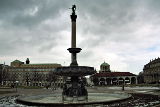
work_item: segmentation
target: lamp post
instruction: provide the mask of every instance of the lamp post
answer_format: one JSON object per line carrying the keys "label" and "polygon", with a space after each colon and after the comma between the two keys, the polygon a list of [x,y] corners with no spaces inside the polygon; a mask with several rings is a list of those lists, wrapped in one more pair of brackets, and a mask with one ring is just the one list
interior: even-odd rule
{"label": "lamp post", "polygon": [[123,92],[124,90],[125,80],[123,80],[122,89]]}
{"label": "lamp post", "polygon": [[3,80],[4,76],[5,65],[5,61],[4,64],[2,66],[1,79],[1,84],[3,87],[3,82],[4,78]]}
{"label": "lamp post", "polygon": [[160,81],[159,79],[158,85],[159,91],[160,89]]}
{"label": "lamp post", "polygon": [[17,89],[19,81],[15,81],[16,85],[16,91],[17,93]]}

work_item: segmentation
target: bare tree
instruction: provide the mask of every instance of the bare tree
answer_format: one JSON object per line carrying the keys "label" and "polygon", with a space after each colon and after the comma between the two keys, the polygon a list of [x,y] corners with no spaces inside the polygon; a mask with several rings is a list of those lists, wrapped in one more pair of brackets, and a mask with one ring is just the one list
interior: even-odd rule
{"label": "bare tree", "polygon": [[3,70],[3,64],[0,64],[0,83],[2,84],[3,79],[2,81],[3,72],[2,74]]}
{"label": "bare tree", "polygon": [[92,79],[92,80],[95,86],[96,84],[96,86],[99,85],[99,81],[97,77],[93,76]]}
{"label": "bare tree", "polygon": [[1,79],[2,78],[3,85],[6,85],[6,81],[10,81],[10,73],[5,69],[4,68],[2,75]]}
{"label": "bare tree", "polygon": [[56,75],[51,71],[50,71],[47,76],[46,80],[49,84],[54,83],[58,80],[58,76]]}
{"label": "bare tree", "polygon": [[27,83],[27,86],[29,86],[29,83],[31,79],[29,72],[25,72],[23,76],[23,80]]}
{"label": "bare tree", "polygon": [[17,74],[15,73],[10,73],[10,78],[9,78],[11,82],[12,80],[12,84],[13,82],[14,84],[17,79]]}

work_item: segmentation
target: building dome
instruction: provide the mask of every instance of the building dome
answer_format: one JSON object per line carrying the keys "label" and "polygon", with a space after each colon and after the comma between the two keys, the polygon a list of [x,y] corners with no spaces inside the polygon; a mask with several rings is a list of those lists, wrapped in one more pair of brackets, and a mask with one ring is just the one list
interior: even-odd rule
{"label": "building dome", "polygon": [[13,60],[15,61],[11,62],[11,66],[15,67],[19,67],[21,65],[25,63],[18,60]]}
{"label": "building dome", "polygon": [[21,61],[20,61],[16,59],[17,60],[12,61],[15,63],[21,63]]}
{"label": "building dome", "polygon": [[110,65],[107,63],[105,62],[101,64],[100,67],[100,72],[110,72]]}
{"label": "building dome", "polygon": [[100,65],[101,66],[111,66],[107,63],[105,62]]}

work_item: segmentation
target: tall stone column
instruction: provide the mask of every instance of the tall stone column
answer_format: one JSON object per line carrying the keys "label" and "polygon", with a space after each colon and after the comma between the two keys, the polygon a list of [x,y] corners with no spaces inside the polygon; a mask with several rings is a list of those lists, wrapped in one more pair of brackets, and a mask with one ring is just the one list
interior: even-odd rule
{"label": "tall stone column", "polygon": [[71,27],[71,33],[72,31],[71,36],[71,48],[68,49],[71,54],[71,62],[70,66],[78,66],[77,59],[77,52],[78,54],[81,50],[81,48],[76,48],[76,23],[77,15],[75,13],[75,8],[73,8],[73,11],[71,15],[70,14],[71,20],[71,24],[72,22]]}
{"label": "tall stone column", "polygon": [[[72,26],[71,29],[72,34],[71,37],[72,35],[71,40],[71,48],[76,48],[76,21],[77,15],[76,15],[72,13],[71,18],[72,25],[71,23]],[[77,60],[77,56],[76,53],[72,53],[71,55],[71,59],[72,61],[71,66],[78,66]]]}
{"label": "tall stone column", "polygon": [[72,102],[87,101],[88,101],[88,93],[84,83],[82,79],[83,76],[90,75],[94,73],[95,73],[95,71],[93,67],[83,66],[78,66],[77,59],[77,53],[78,53],[83,49],[76,47],[76,22],[77,16],[75,12],[76,8],[76,5],[72,5],[72,8],[69,9],[72,9],[72,14],[70,15],[71,21],[71,48],[66,49],[71,53],[71,62],[70,66],[66,67],[60,67],[56,68],[56,74],[60,75],[61,76],[66,76],[71,78],[66,79],[63,88],[62,97],[62,101]]}
{"label": "tall stone column", "polygon": [[71,30],[72,34],[71,37],[72,35],[71,40],[71,48],[76,48],[76,21],[77,15],[73,14],[71,16],[71,21],[72,25],[71,23]]}

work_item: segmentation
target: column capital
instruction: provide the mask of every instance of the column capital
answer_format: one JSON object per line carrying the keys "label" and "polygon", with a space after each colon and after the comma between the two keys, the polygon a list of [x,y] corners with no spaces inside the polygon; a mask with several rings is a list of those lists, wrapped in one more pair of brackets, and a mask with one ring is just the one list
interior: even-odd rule
{"label": "column capital", "polygon": [[76,22],[77,16],[78,15],[73,14],[71,15],[70,15],[72,23],[73,21]]}

